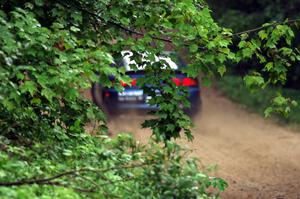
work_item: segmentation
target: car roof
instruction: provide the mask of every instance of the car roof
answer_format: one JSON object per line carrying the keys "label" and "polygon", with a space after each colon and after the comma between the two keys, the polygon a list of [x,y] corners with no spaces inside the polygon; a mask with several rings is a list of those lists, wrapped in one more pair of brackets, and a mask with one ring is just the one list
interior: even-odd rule
{"label": "car roof", "polygon": [[[166,66],[167,63],[169,67],[174,70],[178,70],[179,66],[177,65],[179,64],[174,61],[173,61],[169,55],[170,55],[174,52],[167,51],[165,51],[162,53],[163,54],[158,56],[154,55],[154,61],[147,60],[147,58],[150,53],[147,52],[139,53],[142,57],[141,60],[144,62],[149,62],[152,64],[156,62],[163,61],[165,62],[163,67],[166,68],[167,68],[167,64]],[[132,58],[134,54],[133,52],[128,50],[123,50],[125,51],[121,51],[122,61],[124,63],[122,63],[126,70],[127,71],[132,71],[134,70],[132,66],[130,65],[134,65],[134,68],[138,70],[144,70],[146,66],[146,64],[140,65]]]}

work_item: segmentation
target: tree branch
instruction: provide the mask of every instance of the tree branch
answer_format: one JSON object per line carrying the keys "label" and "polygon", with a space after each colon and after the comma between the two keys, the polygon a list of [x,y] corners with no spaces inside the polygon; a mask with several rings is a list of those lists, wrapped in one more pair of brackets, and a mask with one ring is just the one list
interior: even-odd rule
{"label": "tree branch", "polygon": [[[137,31],[133,29],[128,28],[119,23],[113,21],[107,20],[109,21],[105,21],[102,17],[95,13],[90,11],[89,10],[84,8],[77,2],[78,5],[74,4],[74,1],[73,4],[77,9],[90,15],[91,16],[92,16],[98,20],[103,21],[120,29],[131,34],[135,34],[141,36],[145,36],[145,34],[141,32]],[[172,40],[170,39],[153,36],[149,36],[153,39],[162,41],[170,43],[172,43]],[[60,3],[61,4],[65,6],[69,7],[71,6],[67,4],[63,1],[59,1]]]}
{"label": "tree branch", "polygon": [[293,19],[289,20],[281,22],[276,22],[270,23],[270,24],[265,26],[261,26],[251,29],[239,32],[232,34],[232,36],[239,36],[246,33],[250,33],[258,31],[263,29],[267,27],[274,26],[287,23],[289,24],[295,22],[300,21],[300,19]]}
{"label": "tree branch", "polygon": [[[75,8],[93,17],[97,20],[100,21],[104,21],[109,24],[119,29],[131,34],[135,34],[141,36],[145,36],[145,33],[129,28],[126,27],[119,23],[114,21],[108,20],[107,21],[98,14],[91,11],[83,7],[80,3],[75,0],[76,1],[71,1],[69,5],[68,3],[67,5],[65,1],[59,0],[60,4],[61,4],[70,8],[70,5],[71,4],[75,6]],[[279,22],[275,22],[268,24],[270,25],[261,26],[251,29],[235,33],[229,36],[232,37],[238,37],[243,34],[255,32],[263,29],[267,27],[279,25],[280,24],[291,23],[295,22],[300,21],[300,19],[292,19],[287,21]],[[172,39],[159,37],[154,36],[150,36],[152,39],[161,41],[169,43],[173,43]],[[207,48],[202,46],[199,46],[199,50],[207,50]],[[190,44],[185,43],[184,46],[190,46]]]}
{"label": "tree branch", "polygon": [[150,164],[142,163],[144,164],[128,165],[122,166],[109,168],[105,169],[100,169],[84,168],[67,171],[53,176],[48,178],[36,179],[28,179],[12,182],[0,182],[0,187],[9,186],[19,186],[23,185],[40,184],[46,184],[53,183],[52,181],[59,178],[66,176],[75,174],[80,173],[86,172],[103,173],[113,170],[126,169],[140,167],[145,166]]}
{"label": "tree branch", "polygon": [[76,191],[80,192],[84,192],[89,193],[96,192],[96,189],[94,188],[89,189],[85,189],[77,187],[74,187],[59,183],[60,182],[48,182],[44,183],[40,183],[40,185],[47,185],[58,186],[68,188],[74,189]]}

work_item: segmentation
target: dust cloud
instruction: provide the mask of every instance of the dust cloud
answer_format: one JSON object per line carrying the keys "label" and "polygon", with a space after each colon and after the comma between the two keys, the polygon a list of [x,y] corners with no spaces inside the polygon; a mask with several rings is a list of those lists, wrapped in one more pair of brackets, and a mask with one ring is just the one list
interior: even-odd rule
{"label": "dust cloud", "polygon": [[[300,133],[293,131],[246,111],[219,94],[213,89],[204,89],[202,92],[203,107],[201,113],[194,118],[195,125],[193,142],[188,142],[183,139],[178,141],[193,150],[191,155],[199,158],[204,165],[218,165],[218,170],[211,174],[217,176],[224,178],[229,183],[229,187],[223,194],[223,198],[235,199],[256,198],[279,198],[300,199]],[[120,132],[132,133],[140,142],[146,143],[150,137],[151,133],[149,129],[142,129],[140,125],[149,116],[132,111],[114,117],[109,119],[109,127],[113,134]]]}

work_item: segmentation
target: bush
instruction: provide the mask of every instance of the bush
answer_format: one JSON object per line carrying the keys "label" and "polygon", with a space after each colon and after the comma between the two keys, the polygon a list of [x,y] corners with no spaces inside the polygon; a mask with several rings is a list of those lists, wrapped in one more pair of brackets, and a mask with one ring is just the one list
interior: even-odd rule
{"label": "bush", "polygon": [[[232,100],[236,102],[241,104],[250,110],[259,113],[260,115],[264,115],[265,109],[269,107],[272,100],[278,93],[282,93],[286,97],[296,100],[299,105],[300,99],[300,92],[297,90],[285,88],[275,87],[267,87],[262,90],[249,90],[244,83],[242,78],[238,76],[226,76],[217,82],[217,87],[227,96]],[[287,124],[295,125],[300,124],[300,107],[298,106],[292,108],[291,112],[289,114],[287,118],[282,115],[278,114],[274,115],[274,119],[283,122]]]}
{"label": "bush", "polygon": [[168,143],[168,147],[164,148],[159,145],[153,143],[148,146],[138,145],[130,135],[119,135],[113,139],[104,135],[96,137],[83,134],[81,138],[66,145],[41,143],[35,144],[29,148],[13,146],[10,141],[1,136],[0,169],[0,192],[1,198],[97,198],[205,198],[217,198],[219,191],[212,195],[207,191],[209,187],[214,187],[221,192],[228,186],[222,179],[210,177],[206,174],[198,171],[196,161],[192,159],[185,158],[182,154],[183,150],[177,145],[173,143]]}

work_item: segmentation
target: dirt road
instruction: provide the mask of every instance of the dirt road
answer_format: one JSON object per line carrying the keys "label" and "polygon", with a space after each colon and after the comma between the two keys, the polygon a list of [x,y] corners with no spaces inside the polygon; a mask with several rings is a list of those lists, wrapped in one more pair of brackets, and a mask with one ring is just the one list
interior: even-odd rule
{"label": "dirt road", "polygon": [[[191,154],[200,158],[205,165],[209,165],[218,164],[218,170],[212,174],[224,178],[229,184],[229,188],[223,193],[223,198],[227,199],[252,199],[257,198],[267,199],[271,198],[282,199],[300,199],[300,133],[292,131],[244,110],[237,105],[231,102],[211,88],[203,91],[202,95],[203,103],[202,113],[195,117],[194,141],[189,143],[185,141],[181,141],[195,151]],[[148,138],[150,133],[149,130],[141,129],[139,125],[144,118],[133,113],[128,113],[110,121],[109,126],[113,132],[132,132],[138,140],[145,142]]]}

